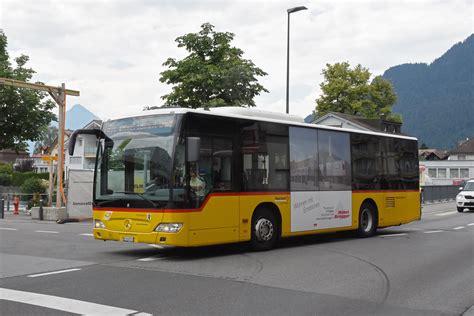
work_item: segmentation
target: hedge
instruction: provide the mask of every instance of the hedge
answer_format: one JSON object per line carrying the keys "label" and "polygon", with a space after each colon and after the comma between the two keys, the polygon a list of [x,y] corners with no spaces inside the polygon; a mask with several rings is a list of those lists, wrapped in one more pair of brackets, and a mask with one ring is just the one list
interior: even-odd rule
{"label": "hedge", "polygon": [[18,172],[14,172],[12,175],[12,185],[18,187],[22,186],[25,181],[26,180],[32,178],[36,178],[40,179],[49,180],[49,173],[44,173],[26,172],[22,173]]}

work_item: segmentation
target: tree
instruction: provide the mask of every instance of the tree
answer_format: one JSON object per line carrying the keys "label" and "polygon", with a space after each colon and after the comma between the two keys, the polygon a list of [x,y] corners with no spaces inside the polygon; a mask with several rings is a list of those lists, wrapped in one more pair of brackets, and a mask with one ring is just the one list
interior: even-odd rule
{"label": "tree", "polygon": [[335,112],[361,116],[367,118],[376,119],[381,118],[394,121],[401,122],[401,116],[391,113],[391,108],[396,101],[396,96],[393,90],[391,83],[380,76],[375,77],[369,84],[371,74],[368,69],[363,67],[359,64],[352,69],[347,61],[342,63],[326,64],[327,68],[322,71],[325,81],[320,84],[322,94],[316,101],[317,104],[315,116],[320,117],[330,112]]}
{"label": "tree", "polygon": [[189,33],[176,39],[179,47],[184,47],[190,54],[178,62],[175,58],[168,58],[163,65],[170,68],[162,73],[159,81],[173,85],[172,92],[161,97],[165,102],[165,106],[177,106],[191,108],[225,106],[255,106],[253,98],[262,92],[269,92],[263,86],[259,84],[256,77],[268,75],[264,71],[254,65],[253,61],[242,58],[243,50],[229,45],[234,37],[234,33],[214,31],[214,26],[209,23],[202,24],[200,33]]}
{"label": "tree", "polygon": [[[45,100],[47,93],[29,89],[8,87],[0,84],[0,150],[5,149],[24,150],[28,147],[26,141],[37,141],[42,133],[39,132],[53,120],[55,120],[55,116],[51,111],[54,107],[54,103],[50,100]],[[29,82],[36,71],[25,66],[29,59],[29,57],[25,55],[15,58],[16,67],[12,68],[7,50],[7,37],[0,28],[0,77],[2,77]]]}
{"label": "tree", "polygon": [[47,154],[51,151],[55,141],[58,136],[58,128],[53,126],[46,126],[48,127],[43,127],[43,128],[40,133],[40,136],[34,147],[34,154],[42,154],[43,149]]}

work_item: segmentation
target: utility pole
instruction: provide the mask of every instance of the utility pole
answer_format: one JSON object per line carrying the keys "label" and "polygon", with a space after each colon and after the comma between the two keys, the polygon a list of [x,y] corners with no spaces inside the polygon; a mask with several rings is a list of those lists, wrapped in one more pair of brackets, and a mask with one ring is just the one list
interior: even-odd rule
{"label": "utility pole", "polygon": [[59,109],[59,116],[58,147],[57,187],[56,206],[59,209],[66,201],[63,186],[64,155],[64,139],[65,119],[66,95],[77,96],[81,95],[79,91],[66,89],[64,83],[59,87],[37,84],[6,78],[0,78],[0,84],[3,85],[19,88],[25,88],[40,91],[48,92],[49,94],[58,105]]}

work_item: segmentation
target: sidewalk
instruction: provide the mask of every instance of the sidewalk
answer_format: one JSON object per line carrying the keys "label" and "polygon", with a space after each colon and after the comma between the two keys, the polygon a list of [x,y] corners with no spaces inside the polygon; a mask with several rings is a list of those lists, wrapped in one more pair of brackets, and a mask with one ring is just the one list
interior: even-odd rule
{"label": "sidewalk", "polygon": [[[18,215],[15,215],[12,211],[8,212],[5,211],[4,215],[4,219],[0,219],[0,223],[1,221],[16,222],[27,222],[34,223],[55,224],[59,224],[55,221],[48,221],[44,220],[42,221],[38,219],[33,219],[27,212],[21,211],[20,211]],[[91,220],[86,220],[82,221],[74,222],[72,223],[79,224],[85,224],[89,225],[93,221]]]}

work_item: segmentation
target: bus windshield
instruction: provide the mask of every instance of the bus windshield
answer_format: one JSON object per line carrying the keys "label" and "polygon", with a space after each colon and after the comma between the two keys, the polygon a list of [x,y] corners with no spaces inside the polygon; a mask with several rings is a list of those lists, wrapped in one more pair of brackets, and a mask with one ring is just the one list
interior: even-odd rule
{"label": "bus windshield", "polygon": [[[182,163],[174,165],[173,158],[175,147],[177,152],[185,152],[176,147],[175,143],[178,139],[177,128],[178,116],[171,114],[165,115],[153,115],[138,117],[131,117],[123,119],[105,122],[102,130],[110,140],[101,140],[98,148],[96,173],[95,178],[95,204],[99,206],[162,208],[170,201],[170,192],[175,191],[173,197],[183,196],[183,184],[178,182],[184,182],[184,159],[178,159]],[[178,177],[172,180],[173,175]]]}

